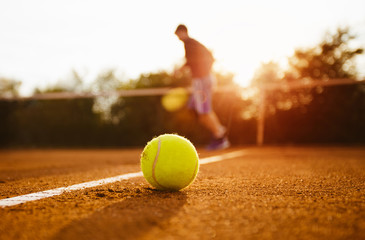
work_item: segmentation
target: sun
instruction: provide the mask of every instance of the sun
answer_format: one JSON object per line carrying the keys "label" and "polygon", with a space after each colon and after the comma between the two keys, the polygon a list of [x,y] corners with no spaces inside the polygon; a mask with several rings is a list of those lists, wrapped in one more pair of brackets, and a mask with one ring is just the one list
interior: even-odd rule
{"label": "sun", "polygon": [[233,57],[231,58],[228,56],[221,59],[218,59],[214,67],[214,70],[221,73],[229,73],[234,75],[233,81],[237,84],[242,87],[248,87],[251,85],[251,81],[254,75],[255,69],[257,68],[256,64],[236,59]]}

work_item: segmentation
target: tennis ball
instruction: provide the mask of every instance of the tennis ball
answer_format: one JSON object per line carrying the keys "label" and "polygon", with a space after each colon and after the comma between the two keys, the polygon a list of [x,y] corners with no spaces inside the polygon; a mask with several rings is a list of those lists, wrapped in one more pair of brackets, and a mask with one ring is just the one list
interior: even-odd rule
{"label": "tennis ball", "polygon": [[164,190],[177,191],[186,187],[191,184],[197,175],[199,168],[199,160],[198,155],[194,146],[189,140],[181,136],[174,134],[165,134],[154,138],[146,145],[141,155],[141,169],[146,180],[154,187],[159,190]]}
{"label": "tennis ball", "polygon": [[163,106],[167,111],[172,112],[176,111],[180,109],[185,106],[187,101],[188,101],[189,96],[188,95],[188,91],[184,88],[180,87],[178,88],[174,88],[168,91],[168,93],[161,98],[161,102]]}

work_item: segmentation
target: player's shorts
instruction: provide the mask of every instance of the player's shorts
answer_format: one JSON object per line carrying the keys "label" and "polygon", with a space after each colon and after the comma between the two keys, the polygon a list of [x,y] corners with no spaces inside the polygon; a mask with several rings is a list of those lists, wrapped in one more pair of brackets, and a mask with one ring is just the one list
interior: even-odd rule
{"label": "player's shorts", "polygon": [[192,92],[188,105],[189,108],[194,110],[199,114],[206,114],[211,112],[212,110],[212,90],[215,83],[215,79],[213,75],[208,75],[208,76],[200,78],[193,78],[192,81]]}

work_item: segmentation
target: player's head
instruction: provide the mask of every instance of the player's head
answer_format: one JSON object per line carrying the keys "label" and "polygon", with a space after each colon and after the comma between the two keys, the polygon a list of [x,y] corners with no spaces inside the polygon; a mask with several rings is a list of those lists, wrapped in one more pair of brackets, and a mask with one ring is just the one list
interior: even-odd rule
{"label": "player's head", "polygon": [[175,33],[180,40],[183,40],[189,37],[188,32],[188,30],[186,26],[182,24],[178,25],[178,26],[175,31]]}

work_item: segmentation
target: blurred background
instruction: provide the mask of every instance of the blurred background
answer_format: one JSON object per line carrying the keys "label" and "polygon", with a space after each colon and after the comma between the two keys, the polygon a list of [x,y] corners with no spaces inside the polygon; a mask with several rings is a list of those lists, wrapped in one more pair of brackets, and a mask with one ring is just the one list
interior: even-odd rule
{"label": "blurred background", "polygon": [[[155,135],[172,132],[186,136],[199,146],[205,144],[210,137],[207,131],[197,124],[196,115],[184,108],[169,112],[160,102],[168,88],[188,87],[190,83],[189,75],[174,76],[173,70],[184,62],[184,47],[173,33],[179,23],[187,24],[191,35],[211,49],[216,59],[214,70],[218,83],[214,99],[214,108],[224,125],[228,126],[230,141],[236,145],[257,144],[261,130],[264,144],[365,144],[365,50],[365,2],[360,0],[338,1],[309,1],[298,3],[294,1],[257,1],[250,3],[235,1],[189,1],[179,4],[169,1],[145,1],[139,0],[127,3],[119,1],[45,1],[40,0],[0,2],[0,148],[109,147],[127,147],[142,146]],[[151,89],[147,93],[139,90]]]}

